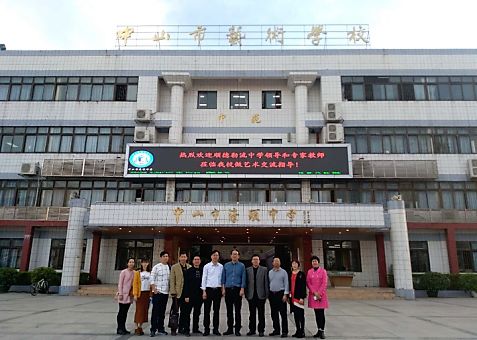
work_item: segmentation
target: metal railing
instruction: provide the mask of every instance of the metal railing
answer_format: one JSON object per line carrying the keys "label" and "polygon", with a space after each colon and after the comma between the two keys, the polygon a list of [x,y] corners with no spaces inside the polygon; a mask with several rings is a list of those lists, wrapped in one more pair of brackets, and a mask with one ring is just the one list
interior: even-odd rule
{"label": "metal railing", "polygon": [[0,207],[0,219],[5,220],[36,220],[59,221],[67,221],[69,216],[69,207]]}
{"label": "metal railing", "polygon": [[41,175],[47,177],[122,177],[124,170],[124,158],[121,157],[116,159],[109,159],[105,160],[99,159],[45,159],[43,165]]}
{"label": "metal railing", "polygon": [[353,178],[414,178],[418,179],[425,178],[431,178],[433,179],[438,177],[438,172],[437,161],[431,160],[353,160]]}

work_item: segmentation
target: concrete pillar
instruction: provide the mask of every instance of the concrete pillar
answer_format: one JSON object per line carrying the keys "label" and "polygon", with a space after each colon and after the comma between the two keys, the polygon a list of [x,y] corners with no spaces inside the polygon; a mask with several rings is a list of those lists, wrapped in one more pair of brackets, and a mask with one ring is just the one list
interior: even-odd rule
{"label": "concrete pillar", "polygon": [[92,250],[89,273],[89,283],[92,284],[96,284],[97,282],[99,260],[101,241],[101,236],[102,238],[101,232],[97,231],[93,232],[93,239]]}
{"label": "concrete pillar", "polygon": [[451,227],[445,229],[446,233],[446,241],[448,253],[449,264],[450,272],[456,274],[460,273],[459,272],[459,266],[458,262],[457,249],[455,233],[455,228]]}
{"label": "concrete pillar", "polygon": [[310,180],[302,180],[301,183],[301,202],[307,203],[311,202],[311,184]]}
{"label": "concrete pillar", "polygon": [[173,116],[172,126],[169,131],[169,143],[176,144],[182,144],[183,120],[183,106],[184,88],[179,85],[173,85],[171,89],[171,112]]}
{"label": "concrete pillar", "polygon": [[166,182],[166,202],[174,202],[175,200],[175,179],[167,179]]}
{"label": "concrete pillar", "polygon": [[171,87],[171,113],[173,117],[172,121],[172,125],[169,130],[169,143],[174,144],[181,144],[182,140],[184,115],[183,103],[184,101],[184,91],[190,88],[191,82],[190,74],[186,72],[163,72],[163,76],[164,80],[169,87]]}
{"label": "concrete pillar", "polygon": [[381,233],[377,233],[375,236],[376,244],[377,256],[378,266],[379,282],[379,286],[383,288],[387,287],[387,274],[386,259],[385,252],[384,235]]}
{"label": "concrete pillar", "polygon": [[400,200],[393,200],[388,202],[388,209],[390,220],[390,233],[392,254],[393,272],[394,276],[395,294],[400,297],[411,300],[415,300],[415,294],[413,286],[411,263],[406,216],[405,211],[404,201]]}
{"label": "concrete pillar", "polygon": [[28,271],[29,267],[32,245],[33,242],[34,228],[32,225],[25,226],[23,245],[22,243],[22,251],[20,265],[20,271]]}
{"label": "concrete pillar", "polygon": [[306,126],[306,117],[308,110],[308,87],[312,86],[317,77],[317,72],[290,72],[288,78],[288,86],[290,89],[295,91],[295,118],[296,140],[296,144],[309,144],[309,130]]}
{"label": "concrete pillar", "polygon": [[78,290],[81,267],[84,231],[84,222],[87,215],[87,203],[85,199],[80,198],[78,199],[71,199],[69,204],[70,208],[67,231],[63,266],[61,284],[59,291],[59,295],[67,295]]}
{"label": "concrete pillar", "polygon": [[306,85],[299,85],[295,87],[295,118],[296,136],[296,140],[297,144],[309,144],[309,131],[305,124],[305,117],[308,110],[308,90]]}

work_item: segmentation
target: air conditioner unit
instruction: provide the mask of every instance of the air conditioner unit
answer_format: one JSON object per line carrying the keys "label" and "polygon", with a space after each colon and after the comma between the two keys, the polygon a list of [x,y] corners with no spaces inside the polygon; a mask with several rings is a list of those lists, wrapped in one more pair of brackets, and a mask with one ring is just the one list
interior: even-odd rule
{"label": "air conditioner unit", "polygon": [[139,142],[146,143],[150,142],[150,135],[149,131],[147,127],[135,127],[134,140],[135,142]]}
{"label": "air conditioner unit", "polygon": [[325,109],[324,115],[324,119],[328,122],[338,122],[342,121],[342,116],[340,112],[340,109],[339,104],[335,103],[327,103]]}
{"label": "air conditioner unit", "polygon": [[147,123],[151,121],[152,110],[142,109],[137,109],[136,112],[135,121],[138,122]]}
{"label": "air conditioner unit", "polygon": [[332,123],[330,124],[326,124],[326,143],[343,143],[344,141],[344,129],[342,124],[336,123]]}
{"label": "air conditioner unit", "polygon": [[31,176],[37,175],[39,172],[39,167],[37,163],[22,163],[20,173],[20,175]]}
{"label": "air conditioner unit", "polygon": [[468,160],[469,174],[470,178],[477,178],[477,159],[470,159]]}

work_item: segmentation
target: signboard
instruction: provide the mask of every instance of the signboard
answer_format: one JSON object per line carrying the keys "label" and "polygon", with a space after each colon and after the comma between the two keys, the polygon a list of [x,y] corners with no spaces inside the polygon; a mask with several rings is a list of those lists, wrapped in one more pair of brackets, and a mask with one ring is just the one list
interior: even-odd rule
{"label": "signboard", "polygon": [[218,146],[181,145],[161,144],[128,144],[124,174],[125,177],[147,178],[156,177],[168,178],[166,177],[240,178],[352,178],[352,168],[351,153],[349,144],[336,144],[296,146],[252,146],[246,145]]}

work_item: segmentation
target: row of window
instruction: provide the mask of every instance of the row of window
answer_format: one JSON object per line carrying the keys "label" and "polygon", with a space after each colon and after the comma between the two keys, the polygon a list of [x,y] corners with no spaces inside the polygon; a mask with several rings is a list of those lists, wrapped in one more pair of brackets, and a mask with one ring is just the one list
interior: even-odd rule
{"label": "row of window", "polygon": [[358,77],[341,77],[343,100],[352,101],[472,101],[477,100],[477,77],[467,77],[453,76],[433,77],[417,76],[419,77],[406,76],[402,77],[384,76],[362,76]]}
{"label": "row of window", "polygon": [[[249,109],[249,91],[230,91],[229,98],[229,104],[230,109]],[[217,91],[198,91],[197,104],[197,109],[217,109]],[[262,91],[262,109],[281,109],[282,105],[281,95],[281,91],[273,90],[275,91]]]}
{"label": "row of window", "polygon": [[351,144],[352,153],[398,154],[472,154],[477,153],[477,129],[473,128],[432,128],[400,127],[396,128],[388,127],[375,127],[371,128],[345,128],[345,142]]}
{"label": "row of window", "polygon": [[0,77],[0,101],[137,101],[138,77]]}
{"label": "row of window", "polygon": [[[400,194],[405,202],[406,208],[415,209],[434,209],[477,210],[477,183],[473,182],[343,182],[329,183],[312,181],[311,188],[311,202],[373,203],[386,204],[395,194]],[[165,182],[161,181],[153,183],[140,183],[117,181],[42,181],[38,191],[36,179],[31,181],[0,181],[0,206],[67,206],[71,195],[76,192],[89,203],[105,201],[109,202],[165,201]],[[175,202],[225,202],[229,203],[242,202],[260,203],[265,202],[288,202],[292,203],[301,202],[301,183],[231,182],[183,182],[177,181],[175,191]]]}
{"label": "row of window", "polygon": [[[216,139],[212,139],[211,138],[207,139],[196,139],[196,144],[216,144]],[[249,139],[229,139],[228,142],[230,144],[249,144]],[[282,144],[282,139],[262,139],[262,144]]]}
{"label": "row of window", "polygon": [[0,152],[5,153],[124,153],[126,150],[126,144],[134,141],[134,128],[110,127],[37,127],[5,127],[0,130]]}

